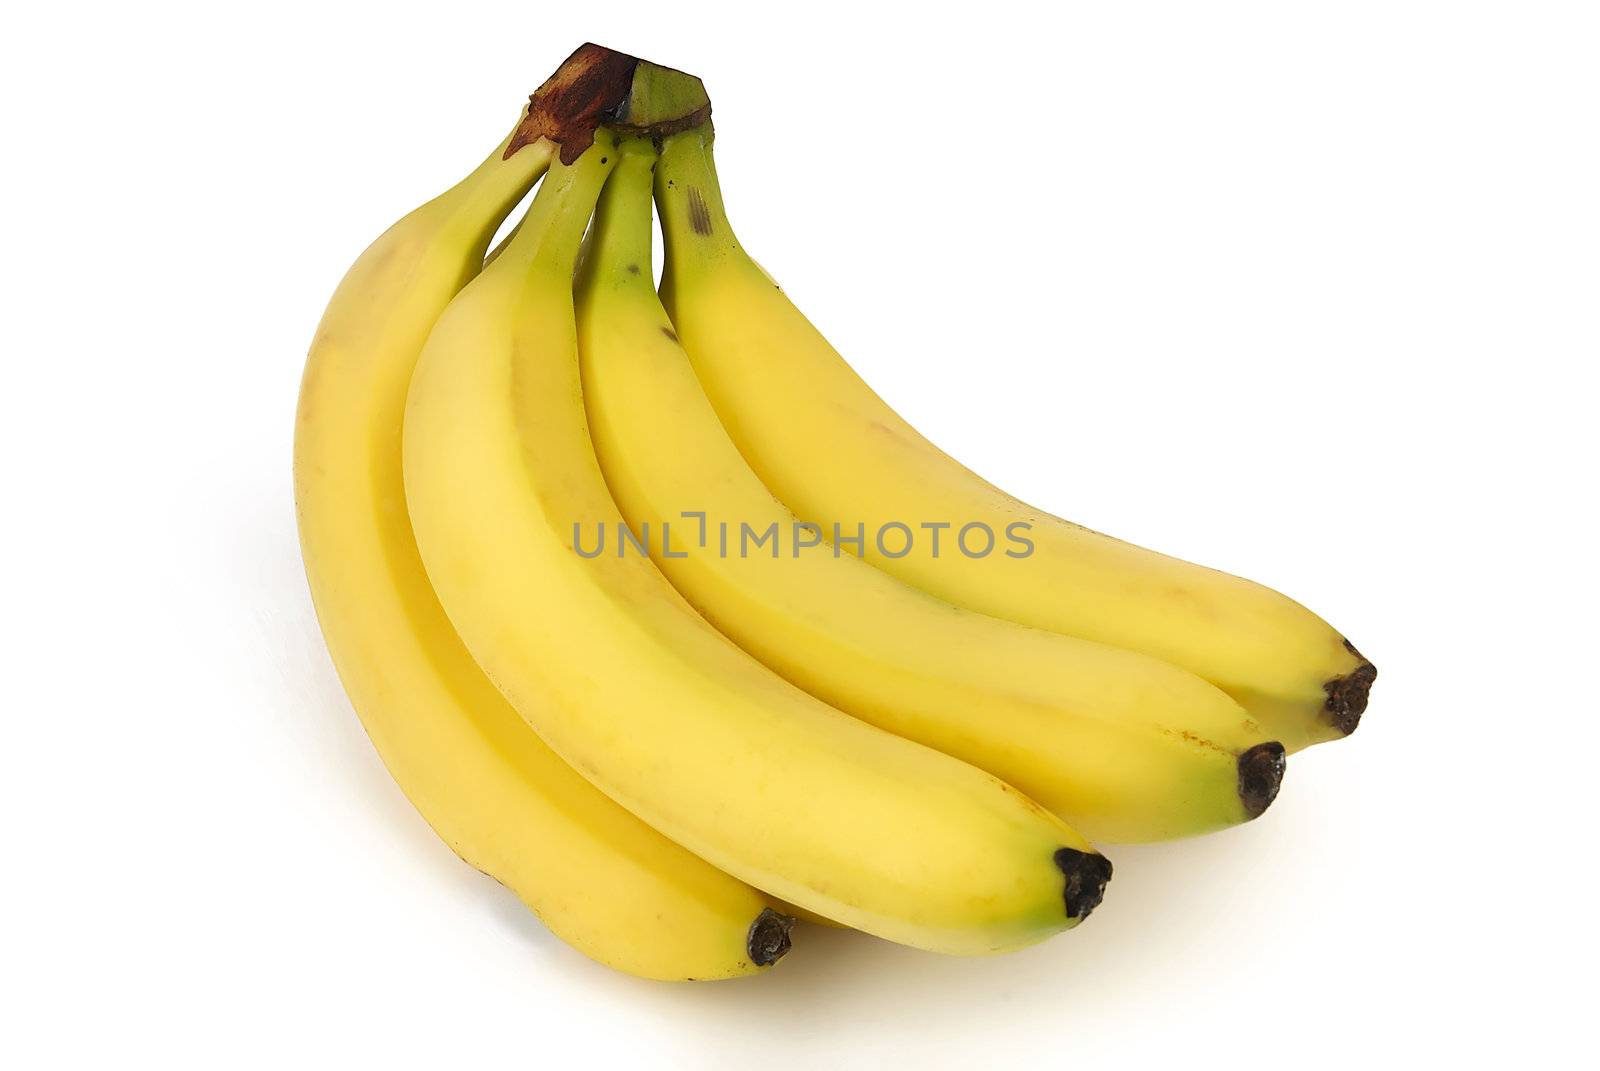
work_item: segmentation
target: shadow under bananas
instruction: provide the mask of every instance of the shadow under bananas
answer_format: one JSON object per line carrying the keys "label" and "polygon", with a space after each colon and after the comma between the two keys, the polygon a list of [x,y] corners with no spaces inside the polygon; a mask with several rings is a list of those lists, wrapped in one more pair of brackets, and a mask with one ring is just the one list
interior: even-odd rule
{"label": "shadow under bananas", "polygon": [[229,539],[218,543],[232,549],[231,576],[255,611],[252,623],[259,634],[248,638],[261,663],[257,668],[266,689],[285,698],[279,706],[277,730],[291,738],[322,791],[337,792],[341,811],[363,814],[378,832],[375,838],[416,863],[415,876],[461,904],[492,902],[503,917],[525,920],[524,935],[546,954],[567,949],[507,890],[492,878],[468,866],[433,832],[388,773],[343,690],[316,621],[295,532],[292,503],[285,509],[286,486],[274,486],[272,492],[241,500],[230,516]]}
{"label": "shadow under bananas", "polygon": [[232,534],[240,580],[256,607],[261,651],[273,651],[274,672],[295,702],[282,714],[320,777],[347,786],[342,795],[418,861],[418,871],[456,903],[478,902],[500,928],[531,952],[530,970],[561,971],[563,985],[582,988],[593,998],[665,1018],[694,1021],[728,1043],[717,1047],[736,1062],[776,1046],[794,1058],[826,1050],[851,1023],[870,1021],[895,1033],[958,1033],[978,1015],[992,1026],[1005,1023],[1008,1004],[1019,1018],[1036,1016],[1041,995],[1065,1009],[1126,997],[1160,982],[1169,966],[1204,949],[1207,918],[1249,910],[1272,887],[1271,868],[1297,842],[1294,797],[1288,792],[1261,819],[1223,832],[1171,843],[1107,848],[1117,868],[1104,902],[1082,926],[1025,950],[995,957],[941,957],[851,931],[797,922],[793,950],[771,972],[713,984],[672,985],[633,978],[589,960],[556,939],[510,890],[464,864],[433,833],[390,779],[349,705],[321,640],[305,583],[292,519],[275,494],[254,498]]}
{"label": "shadow under bananas", "polygon": [[[563,984],[575,985],[631,1014],[674,1024],[674,1030],[716,1039],[715,1045],[689,1053],[685,1067],[748,1067],[753,1055],[769,1067],[891,1067],[898,1043],[949,1044],[953,1051],[971,1049],[975,1030],[1004,1049],[1006,1038],[1038,1037],[1041,1012],[1060,1013],[1062,1024],[1095,1018],[1131,1023],[1126,1011],[1195,981],[1197,964],[1216,960],[1240,931],[1238,915],[1282,922],[1283,915],[1264,909],[1282,890],[1274,872],[1295,856],[1316,816],[1285,807],[1282,822],[1271,822],[1272,812],[1247,825],[1186,841],[1108,849],[1118,868],[1104,902],[1082,926],[1027,949],[990,958],[941,957],[850,931],[797,922],[791,952],[768,973],[714,984],[666,985],[627,978],[561,948]],[[1248,958],[1268,972],[1293,935],[1253,931]],[[508,925],[531,939],[540,926],[506,893],[498,902]],[[877,1048],[868,1053],[859,1047],[870,1037]],[[1316,804],[1306,799],[1299,807],[1315,812]]]}
{"label": "shadow under bananas", "polygon": [[958,1021],[972,1014],[975,1002],[1003,1003],[1011,992],[1042,989],[1057,995],[1065,1008],[1090,991],[1139,985],[1140,976],[1155,977],[1168,961],[1184,958],[1198,926],[1213,912],[1248,909],[1252,873],[1272,857],[1259,830],[1247,825],[1209,836],[1164,844],[1107,848],[1117,868],[1105,900],[1081,926],[1029,948],[1000,956],[970,958],[933,955],[847,930],[797,923],[792,952],[768,974],[730,984],[660,990],[660,1000],[686,1006],[714,1002],[728,1009],[729,1017],[772,1024],[764,1002],[775,1017],[792,1016],[796,1008],[830,1009],[827,1018],[858,1016],[870,1008],[873,1020],[902,1019],[905,1026],[924,1029],[940,1021]]}

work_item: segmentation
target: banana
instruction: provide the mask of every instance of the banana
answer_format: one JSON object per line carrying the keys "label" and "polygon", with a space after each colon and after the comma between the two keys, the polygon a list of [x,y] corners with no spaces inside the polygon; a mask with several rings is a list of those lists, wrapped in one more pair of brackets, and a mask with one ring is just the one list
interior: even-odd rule
{"label": "banana", "polygon": [[654,151],[625,147],[600,201],[577,286],[578,337],[584,399],[602,471],[635,540],[697,609],[724,633],[791,681],[849,714],[977,765],[1024,791],[1095,842],[1151,841],[1205,832],[1254,818],[1271,802],[1281,780],[1283,753],[1228,696],[1190,674],[1155,659],[963,610],[937,600],[848,553],[804,545],[811,535],[766,489],[727,436],[675,338],[650,275]]}
{"label": "banana", "polygon": [[595,789],[544,745],[483,675],[453,630],[428,583],[407,519],[401,467],[401,423],[409,380],[427,334],[451,297],[475,274],[494,228],[546,167],[553,147],[543,140],[506,155],[509,139],[464,181],[395,224],[360,257],[336,290],[316,334],[304,376],[297,419],[294,466],[297,512],[306,568],[319,620],[342,681],[370,737],[396,781],[442,839],[465,861],[509,886],[563,941],[604,964],[648,979],[724,978],[748,974],[775,962],[788,948],[788,919],[774,912],[760,895],[662,836]]}
{"label": "banana", "polygon": [[978,954],[1020,947],[1075,924],[1098,903],[1111,867],[1081,836],[1012,787],[965,763],[866,725],[816,700],[763,667],[700,618],[647,558],[581,554],[577,534],[622,523],[595,459],[581,393],[572,287],[575,257],[604,179],[616,164],[620,142],[603,134],[576,162],[551,166],[514,241],[452,302],[428,340],[412,382],[403,428],[406,496],[423,561],[449,617],[480,665],[547,744],[611,797],[695,854],[778,898],[890,940],[947,953]]}
{"label": "banana", "polygon": [[1152,655],[1212,682],[1248,709],[1270,735],[1293,750],[1350,733],[1364,711],[1376,670],[1345,639],[1301,605],[1263,586],[1133,546],[1051,516],[1000,491],[937,449],[875,395],[740,246],[729,225],[712,162],[712,132],[709,122],[668,139],[654,181],[667,247],[662,297],[701,383],[742,454],[771,490],[800,517],[829,534],[865,532],[865,557],[882,569],[951,603],[1032,626]]}

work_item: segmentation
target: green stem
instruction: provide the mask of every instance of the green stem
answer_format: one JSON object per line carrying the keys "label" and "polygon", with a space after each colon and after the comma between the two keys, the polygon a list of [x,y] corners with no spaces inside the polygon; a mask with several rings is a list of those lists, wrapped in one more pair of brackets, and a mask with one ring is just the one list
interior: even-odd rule
{"label": "green stem", "polygon": [[534,270],[548,270],[570,281],[583,236],[606,178],[616,165],[619,155],[608,135],[582,154],[571,164],[554,163],[544,178],[514,238],[487,271],[526,274]]}
{"label": "green stem", "polygon": [[654,298],[652,255],[652,187],[656,153],[648,139],[629,138],[616,148],[620,157],[601,194],[590,238],[590,245],[582,271],[580,290],[594,282],[604,282],[624,290],[641,289]]}
{"label": "green stem", "polygon": [[703,268],[738,257],[742,252],[728,220],[714,166],[712,154],[713,131],[710,122],[666,139],[656,170],[655,195],[660,212],[666,248],[667,276],[684,269]]}

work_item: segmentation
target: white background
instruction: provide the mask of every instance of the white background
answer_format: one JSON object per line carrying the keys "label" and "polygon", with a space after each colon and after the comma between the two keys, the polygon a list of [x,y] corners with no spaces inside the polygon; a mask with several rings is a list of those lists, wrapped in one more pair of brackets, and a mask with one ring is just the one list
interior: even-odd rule
{"label": "white background", "polygon": [[[15,1067],[122,1063],[143,1052],[167,1066],[980,1066],[1320,1066],[1443,1056],[1579,1059],[1592,993],[1596,640],[1594,364],[1600,356],[1597,22],[1592,4],[1379,2],[978,5],[958,19],[851,4],[26,5],[9,13],[0,65],[4,104],[5,651],[0,789],[7,875],[0,884],[0,1063]],[[805,929],[778,970],[746,982],[677,987],[629,980],[585,961],[439,844],[388,778],[341,694],[311,615],[292,524],[289,441],[301,360],[324,302],[350,260],[393,219],[454,181],[502,137],[530,89],[586,38],[700,73],[715,99],[723,186],[743,240],[869,381],[931,438],[1017,494],[1097,528],[1262,580],[1301,599],[1349,634],[1382,672],[1358,734],[1294,758],[1281,800],[1259,823],[1199,841],[1115,851],[1116,881],[1090,923],[1030,951],[990,960],[943,959],[846,933]]]}

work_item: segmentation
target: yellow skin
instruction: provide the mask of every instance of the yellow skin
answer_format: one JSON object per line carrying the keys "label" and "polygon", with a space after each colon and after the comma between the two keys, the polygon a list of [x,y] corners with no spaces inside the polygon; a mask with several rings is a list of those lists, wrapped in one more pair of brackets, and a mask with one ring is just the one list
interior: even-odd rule
{"label": "yellow skin", "polygon": [[580,555],[573,548],[575,530],[621,523],[588,437],[580,385],[572,291],[574,258],[602,183],[619,155],[605,133],[571,167],[553,166],[515,240],[451,305],[430,337],[412,384],[404,431],[405,489],[422,556],[442,604],[481,666],[546,742],[609,796],[694,853],[776,897],[887,939],[943,952],[977,954],[1021,947],[1067,927],[1091,908],[1109,868],[1082,837],[1019,792],[974,767],[851,719],[782,680],[723,637],[693,611],[647,558]]}
{"label": "yellow skin", "polygon": [[401,424],[411,373],[429,331],[454,294],[476,274],[494,228],[547,166],[551,147],[542,141],[503,161],[499,149],[461,184],[399,221],[360,257],[337,290],[317,331],[304,377],[295,438],[296,501],[304,557],[318,616],[342,681],[384,763],[429,824],[465,861],[509,886],[559,937],[591,958],[628,973],[658,979],[727,978],[756,972],[746,945],[759,918],[764,939],[777,939],[763,896],[665,838],[587,783],[539,740],[472,661],[431,590],[408,523],[402,479]]}
{"label": "yellow skin", "polygon": [[[1199,678],[1152,658],[958,609],[892,577],[844,551],[796,547],[794,515],[773,498],[727,436],[675,337],[650,277],[653,150],[630,142],[604,190],[577,286],[578,333],[584,397],[601,468],[628,524],[681,593],[720,630],[804,690],[873,724],[973,763],[1019,788],[1096,842],[1150,841],[1200,833],[1242,822],[1260,812],[1241,801],[1238,755],[1269,739],[1235,702]],[[740,555],[741,524],[754,533],[775,530],[776,540]],[[719,552],[721,523],[729,525],[730,551]]]}
{"label": "yellow skin", "polygon": [[[938,450],[872,392],[740,246],[728,223],[712,162],[710,125],[669,138],[656,171],[655,187],[667,246],[662,296],[699,379],[738,448],[763,481],[796,515],[824,529],[867,527],[867,558],[886,572],[957,605],[1028,625],[1151,655],[1211,681],[1251,711],[1269,735],[1293,749],[1346,734],[1364,707],[1370,667],[1335,631],[1304,607],[1261,585],[1139,548],[1061,520],[1005,494]],[[953,553],[954,528],[945,532],[938,558],[920,524],[985,522],[1004,549],[1008,525],[1023,521],[1035,549],[1026,558]],[[870,535],[890,521],[909,525],[918,536],[910,553],[895,559],[881,553]],[[1353,675],[1353,685],[1337,688],[1339,711],[1325,686]],[[981,528],[969,535],[974,552],[984,548]]]}

